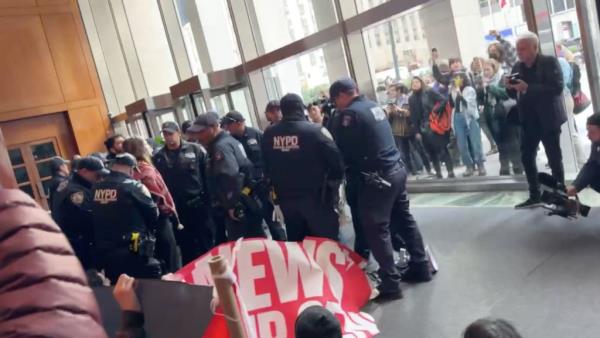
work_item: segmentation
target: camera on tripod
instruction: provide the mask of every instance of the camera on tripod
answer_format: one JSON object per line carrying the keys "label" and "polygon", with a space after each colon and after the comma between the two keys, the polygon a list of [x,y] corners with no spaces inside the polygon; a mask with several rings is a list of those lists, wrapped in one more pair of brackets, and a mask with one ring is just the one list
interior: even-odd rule
{"label": "camera on tripod", "polygon": [[541,189],[541,201],[547,205],[543,207],[550,210],[549,216],[556,215],[567,218],[576,218],[580,215],[584,217],[587,217],[591,208],[588,206],[581,203],[577,197],[574,199],[568,197],[564,185],[560,183],[552,176],[546,173],[539,173],[538,178]]}

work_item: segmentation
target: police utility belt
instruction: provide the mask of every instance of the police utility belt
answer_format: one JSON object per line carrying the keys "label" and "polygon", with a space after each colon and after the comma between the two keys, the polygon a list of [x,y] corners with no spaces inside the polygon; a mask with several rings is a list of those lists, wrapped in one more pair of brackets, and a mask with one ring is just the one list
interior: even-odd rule
{"label": "police utility belt", "polygon": [[386,190],[392,188],[392,183],[385,178],[395,173],[404,167],[402,160],[397,163],[389,169],[385,170],[373,171],[361,171],[360,173],[364,183],[369,186],[374,187],[380,190]]}
{"label": "police utility belt", "polygon": [[124,236],[124,242],[129,245],[129,251],[134,254],[147,258],[154,257],[155,248],[156,244],[156,238],[153,234],[136,232],[133,232]]}

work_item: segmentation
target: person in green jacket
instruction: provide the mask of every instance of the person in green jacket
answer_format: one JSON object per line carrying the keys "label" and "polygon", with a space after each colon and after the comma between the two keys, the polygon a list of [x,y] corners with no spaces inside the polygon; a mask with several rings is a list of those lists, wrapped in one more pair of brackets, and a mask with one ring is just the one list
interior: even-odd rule
{"label": "person in green jacket", "polygon": [[481,89],[480,97],[482,98],[483,114],[488,122],[491,133],[498,146],[500,162],[500,176],[506,176],[511,175],[511,164],[514,175],[523,175],[523,168],[521,160],[519,128],[511,120],[509,115],[516,114],[516,102],[508,96],[502,80],[504,74],[499,63],[495,60],[491,59],[484,62],[484,70],[483,85]]}

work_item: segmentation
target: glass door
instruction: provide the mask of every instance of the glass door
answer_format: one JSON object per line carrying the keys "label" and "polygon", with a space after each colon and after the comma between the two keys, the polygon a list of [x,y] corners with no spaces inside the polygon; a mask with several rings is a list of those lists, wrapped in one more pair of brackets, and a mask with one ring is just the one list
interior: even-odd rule
{"label": "glass door", "polygon": [[11,163],[19,188],[28,194],[38,202],[45,210],[49,208],[47,201],[48,195],[48,183],[52,176],[51,162],[52,158],[59,156],[57,141],[53,138],[15,146],[8,149]]}

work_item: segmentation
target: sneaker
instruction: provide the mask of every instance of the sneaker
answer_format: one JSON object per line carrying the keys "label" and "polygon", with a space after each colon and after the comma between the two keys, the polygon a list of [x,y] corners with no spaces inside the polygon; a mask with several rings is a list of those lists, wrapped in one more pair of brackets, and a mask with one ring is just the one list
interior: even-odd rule
{"label": "sneaker", "polygon": [[466,170],[463,174],[462,176],[465,177],[470,177],[474,175],[474,168],[472,166],[468,166]]}
{"label": "sneaker", "polygon": [[423,283],[431,281],[433,277],[432,276],[431,269],[428,261],[421,263],[409,263],[409,267],[401,273],[401,281],[408,283]]}
{"label": "sneaker", "polygon": [[478,167],[478,175],[481,176],[486,176],[487,174],[485,167],[483,164],[479,164]]}
{"label": "sneaker", "polygon": [[501,169],[499,173],[500,176],[509,176],[511,175],[510,170],[511,169]]}
{"label": "sneaker", "polygon": [[490,151],[486,153],[486,156],[490,156],[498,153],[499,152],[497,147],[493,147]]}
{"label": "sneaker", "polygon": [[529,199],[522,203],[516,205],[514,209],[529,209],[538,207],[543,206],[543,202],[542,204],[540,197],[530,197]]}
{"label": "sneaker", "polygon": [[455,173],[453,172],[449,172],[448,174],[448,178],[452,179],[456,178]]}

